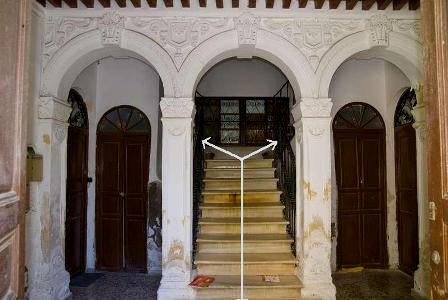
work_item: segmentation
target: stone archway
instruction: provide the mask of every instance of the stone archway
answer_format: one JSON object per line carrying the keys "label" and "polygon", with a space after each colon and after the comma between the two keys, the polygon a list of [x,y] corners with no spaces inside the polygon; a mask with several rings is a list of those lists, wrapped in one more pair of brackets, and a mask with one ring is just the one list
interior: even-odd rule
{"label": "stone archway", "polygon": [[69,276],[65,269],[64,263],[65,209],[66,203],[67,128],[71,107],[65,100],[75,79],[83,69],[95,61],[108,56],[127,56],[136,58],[154,67],[161,79],[166,95],[174,95],[174,79],[175,67],[166,52],[155,42],[139,34],[124,28],[124,19],[116,12],[109,12],[98,18],[86,17],[67,18],[61,17],[47,19],[46,30],[46,40],[42,62],[43,69],[37,119],[38,134],[41,138],[36,145],[37,149],[44,157],[44,178],[35,197],[39,200],[35,205],[28,226],[33,233],[29,235],[27,243],[36,250],[30,252],[27,266],[30,271],[28,278],[30,298],[63,299],[70,297],[69,284]]}

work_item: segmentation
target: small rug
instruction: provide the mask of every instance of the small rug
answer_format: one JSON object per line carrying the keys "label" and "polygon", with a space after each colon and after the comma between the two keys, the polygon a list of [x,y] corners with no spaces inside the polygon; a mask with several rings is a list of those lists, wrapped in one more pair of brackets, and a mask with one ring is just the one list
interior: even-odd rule
{"label": "small rug", "polygon": [[72,278],[70,282],[70,286],[81,287],[87,287],[94,283],[97,279],[98,279],[105,275],[102,273],[84,273],[80,275],[79,275],[74,278]]}

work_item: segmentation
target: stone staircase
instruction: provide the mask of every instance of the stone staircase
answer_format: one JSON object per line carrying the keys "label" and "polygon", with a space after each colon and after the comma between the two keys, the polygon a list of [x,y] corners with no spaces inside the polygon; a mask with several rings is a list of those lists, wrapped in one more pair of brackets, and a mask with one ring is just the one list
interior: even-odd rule
{"label": "stone staircase", "polygon": [[[244,202],[245,206],[244,213],[244,283],[245,299],[299,299],[301,285],[295,274],[295,258],[291,252],[292,239],[288,234],[286,228],[288,223],[283,216],[284,207],[280,201],[281,192],[277,187],[277,180],[272,159],[255,159],[245,161],[244,170]],[[240,162],[236,160],[223,159],[205,160],[203,196],[200,205],[199,231],[197,239],[197,252],[195,262],[198,275],[209,275],[215,277],[215,281],[207,288],[197,288],[197,299],[218,299],[223,300],[240,298]],[[264,282],[261,275],[279,275],[281,283],[272,283]]]}

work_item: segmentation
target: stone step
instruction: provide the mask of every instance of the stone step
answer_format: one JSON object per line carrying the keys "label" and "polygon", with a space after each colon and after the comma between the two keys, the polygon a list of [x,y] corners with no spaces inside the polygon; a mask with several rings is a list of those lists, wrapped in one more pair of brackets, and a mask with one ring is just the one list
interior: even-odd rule
{"label": "stone step", "polygon": [[[211,190],[236,190],[240,188],[241,183],[240,179],[204,179],[204,191]],[[278,178],[258,178],[256,179],[244,179],[244,189],[251,190],[264,190],[269,189],[273,190],[277,189]]]}
{"label": "stone step", "polygon": [[[245,298],[252,300],[263,299],[268,299],[275,300],[280,299],[285,300],[300,299],[300,290],[302,285],[296,276],[279,276],[281,282],[277,283],[264,282],[261,276],[244,276],[244,292]],[[215,280],[208,288],[196,288],[197,295],[196,299],[223,300],[234,300],[240,297],[240,276],[236,275],[222,275],[218,276],[214,276]]]}
{"label": "stone step", "polygon": [[[294,275],[296,259],[291,253],[244,253],[244,272],[248,275]],[[240,274],[240,255],[237,253],[217,253],[198,253],[195,262],[198,270],[198,274],[207,275],[236,275]]]}
{"label": "stone step", "polygon": [[[252,234],[254,235],[246,234],[244,236],[244,251],[248,253],[290,253],[293,240],[288,234]],[[240,253],[240,234],[202,234],[197,237],[198,249],[198,253]]]}
{"label": "stone step", "polygon": [[[208,190],[202,192],[203,200],[204,203],[240,203],[240,189],[230,190],[225,191],[219,190]],[[266,202],[280,202],[280,196],[283,192],[275,189],[267,190],[249,190],[245,188],[244,191],[244,203],[259,202],[261,201]]]}
{"label": "stone step", "polygon": [[[204,170],[205,174],[205,178],[240,178],[241,176],[240,168],[222,169],[213,168]],[[275,168],[246,168],[243,170],[244,174],[244,178],[275,178]]]}
{"label": "stone step", "polygon": [[[239,160],[225,159],[213,159],[211,160],[205,160],[205,167],[206,169],[217,168],[221,169],[236,168],[240,168],[241,164]],[[244,161],[244,168],[272,168],[273,166],[273,159],[249,159]]]}
{"label": "stone step", "polygon": [[[288,223],[284,218],[244,218],[244,232],[248,234],[260,234],[264,233],[269,234],[286,234],[286,227]],[[231,234],[240,233],[240,218],[200,218],[198,222],[199,226],[199,231],[204,234],[209,233],[220,233]]]}
{"label": "stone step", "polygon": [[[205,218],[225,218],[240,217],[241,213],[240,203],[205,203],[200,205],[201,212],[201,216]],[[275,217],[279,218],[283,217],[283,212],[284,206],[279,202],[259,202],[255,203],[246,203],[244,206],[244,217]]]}

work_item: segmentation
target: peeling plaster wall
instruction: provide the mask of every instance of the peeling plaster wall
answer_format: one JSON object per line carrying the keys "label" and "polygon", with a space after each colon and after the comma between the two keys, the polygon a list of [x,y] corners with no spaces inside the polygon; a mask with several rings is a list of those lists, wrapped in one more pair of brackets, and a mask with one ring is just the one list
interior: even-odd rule
{"label": "peeling plaster wall", "polygon": [[[394,136],[393,117],[400,92],[405,87],[410,87],[409,79],[394,65],[386,61],[378,59],[352,59],[345,62],[339,67],[332,80],[330,88],[330,96],[333,102],[332,117],[334,117],[341,107],[351,102],[364,102],[369,104],[376,108],[384,119],[386,126],[386,190],[387,212],[386,228],[388,260],[390,268],[396,268],[398,263],[397,225],[396,216],[395,175],[394,146]],[[335,168],[334,147],[332,142],[332,222],[336,224],[336,237],[337,235],[337,192]],[[337,238],[334,237],[332,243],[332,269],[336,270],[336,254]]]}
{"label": "peeling plaster wall", "polygon": [[148,190],[149,194],[148,233],[148,271],[160,272],[161,253],[160,226],[156,225],[161,223],[161,191],[160,176],[161,160],[156,158],[161,147],[160,139],[159,96],[160,92],[159,85],[159,76],[151,67],[138,60],[131,58],[114,58],[110,57],[94,63],[82,71],[71,87],[75,89],[83,96],[87,106],[89,115],[89,175],[94,181],[88,185],[87,240],[87,269],[92,271],[95,267],[96,256],[95,243],[95,178],[96,156],[96,133],[97,125],[104,113],[117,105],[131,105],[143,111],[150,121],[151,126],[150,183]]}
{"label": "peeling plaster wall", "polygon": [[220,62],[210,69],[202,78],[196,90],[204,96],[262,96],[271,97],[278,91],[287,80],[281,71],[270,63],[258,58],[254,58],[250,60],[240,60],[234,58]]}

